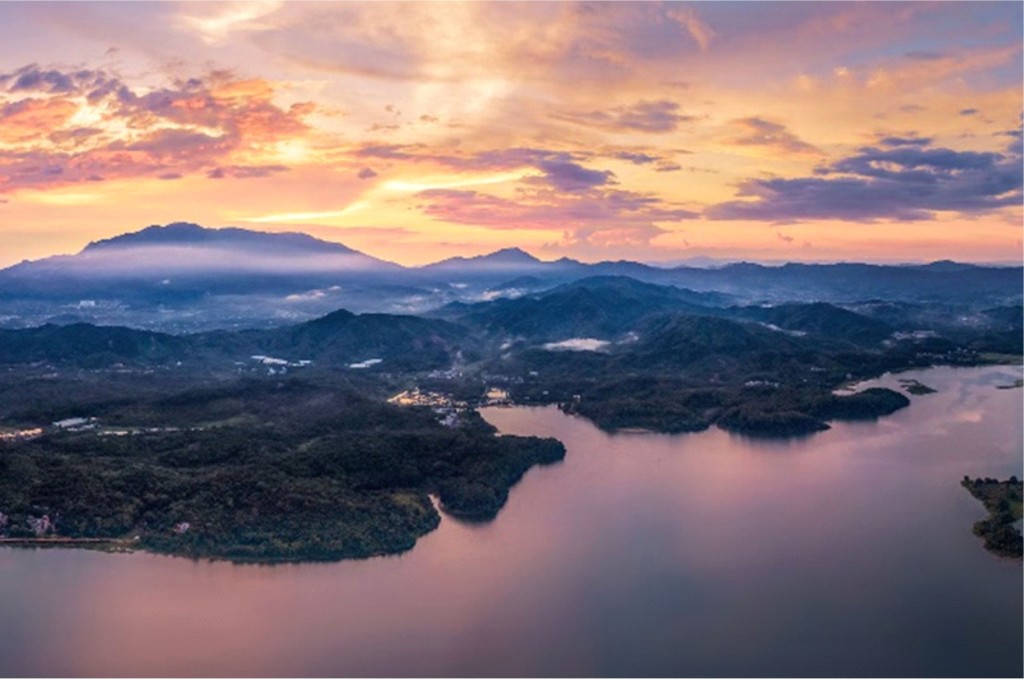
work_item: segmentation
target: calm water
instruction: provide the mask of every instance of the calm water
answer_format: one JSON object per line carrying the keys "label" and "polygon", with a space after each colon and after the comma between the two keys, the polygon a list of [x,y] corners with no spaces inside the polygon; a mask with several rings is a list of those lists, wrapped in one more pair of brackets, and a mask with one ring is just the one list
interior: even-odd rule
{"label": "calm water", "polygon": [[1022,675],[1022,564],[990,556],[970,529],[985,512],[958,484],[961,476],[1022,476],[1022,389],[996,390],[1022,376],[1019,367],[981,369],[934,369],[907,374],[941,391],[912,398],[912,407],[875,423],[848,424],[801,441],[764,443],[714,430],[694,435],[606,434],[553,408],[489,409],[484,416],[506,433],[554,435],[568,446],[564,464],[529,472],[494,523],[469,527],[446,518],[407,555],[357,562],[266,567],[200,562],[144,554],[118,555],[81,551],[0,551],[0,675]]}

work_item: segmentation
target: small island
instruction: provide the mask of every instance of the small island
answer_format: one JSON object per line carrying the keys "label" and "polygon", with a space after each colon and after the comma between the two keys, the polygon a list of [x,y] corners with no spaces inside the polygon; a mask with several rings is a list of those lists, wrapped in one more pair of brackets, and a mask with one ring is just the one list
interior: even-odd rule
{"label": "small island", "polygon": [[981,501],[989,512],[989,517],[975,523],[973,529],[974,533],[985,540],[985,548],[991,552],[1003,557],[1022,558],[1022,535],[1019,526],[1015,524],[1022,519],[1022,482],[1012,475],[1009,480],[1001,481],[991,478],[982,478],[972,479],[965,475],[961,484],[972,496]]}
{"label": "small island", "polygon": [[934,393],[936,393],[937,390],[914,379],[900,379],[899,382],[905,391],[913,395],[924,395]]}

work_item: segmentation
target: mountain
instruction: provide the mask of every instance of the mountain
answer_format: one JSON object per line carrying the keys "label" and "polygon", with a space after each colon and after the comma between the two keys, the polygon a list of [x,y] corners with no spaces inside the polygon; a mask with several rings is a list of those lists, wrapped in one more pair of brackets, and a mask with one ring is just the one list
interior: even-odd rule
{"label": "mountain", "polygon": [[425,270],[480,269],[536,267],[542,264],[542,261],[519,248],[512,247],[503,249],[484,255],[469,257],[454,257],[421,267]]}
{"label": "mountain", "polygon": [[735,310],[735,316],[764,323],[792,333],[819,335],[826,338],[839,339],[862,345],[876,345],[889,338],[895,332],[893,327],[881,321],[822,302],[806,304],[786,304],[764,307],[745,307]]}
{"label": "mountain", "polygon": [[776,267],[747,263],[732,264],[716,269],[701,269],[682,267],[665,271],[665,277],[658,282],[668,282],[697,290],[712,290],[730,293],[755,301],[852,302],[874,299],[893,301],[967,304],[975,307],[1019,302],[1024,292],[1024,269],[1020,267],[993,267],[939,262],[933,265],[919,266],[898,266],[855,263],[821,264],[790,263]]}
{"label": "mountain", "polygon": [[99,326],[83,323],[61,326],[52,325],[14,330],[0,329],[0,365],[44,362],[67,366],[95,368],[124,364],[134,366],[170,366],[226,368],[238,365],[254,367],[262,362],[271,367],[293,365],[306,361],[323,368],[350,368],[354,364],[365,369],[379,366],[383,370],[415,371],[450,367],[466,351],[471,354],[476,345],[465,328],[443,321],[412,316],[381,314],[359,314],[338,310],[316,320],[289,326],[262,330],[220,331],[183,335],[174,335],[113,326]]}
{"label": "mountain", "polygon": [[[713,268],[652,266],[626,260],[585,263],[566,258],[545,262],[520,249],[512,247],[476,257],[456,257],[421,267],[403,267],[302,233],[267,233],[234,227],[214,229],[184,222],[142,229],[88,244],[80,253],[25,262],[0,271],[0,326],[18,327],[75,322],[138,327],[178,333],[223,328],[280,326],[313,319],[339,307],[358,312],[423,313],[451,303],[527,295],[531,298],[583,279],[624,276],[639,282],[715,295],[719,298],[658,300],[656,296],[638,300],[622,289],[591,290],[591,296],[612,295],[615,302],[604,303],[579,290],[573,293],[598,316],[588,321],[585,310],[563,307],[563,312],[580,317],[578,323],[546,314],[567,330],[589,326],[604,333],[613,332],[652,310],[671,311],[679,301],[705,306],[824,302],[858,311],[857,305],[869,300],[942,307],[947,318],[972,317],[986,309],[1019,305],[1024,297],[1024,274],[1021,267],[989,267],[943,261],[926,265],[900,266],[860,264],[790,264],[771,266],[742,262]],[[608,304],[639,305],[639,309],[609,310]],[[496,320],[495,329],[515,330],[510,322]],[[544,325],[543,312],[528,314]],[[876,319],[897,326],[889,318]]]}
{"label": "mountain", "polygon": [[99,367],[121,362],[162,363],[181,357],[188,349],[188,341],[181,337],[120,327],[103,327],[82,323],[61,326],[45,325],[40,327],[14,330],[0,329],[0,364],[47,362],[67,363],[87,367]]}
{"label": "mountain", "polygon": [[668,286],[653,285],[622,276],[598,276],[579,280],[539,293],[512,299],[501,299],[473,304],[453,304],[436,312],[439,316],[455,320],[491,335],[537,341],[585,338],[611,339],[633,330],[645,317],[670,311],[704,314],[711,313],[705,306],[721,302],[724,298],[720,295],[698,293]]}
{"label": "mountain", "polygon": [[110,279],[171,284],[178,279],[203,281],[207,288],[215,288],[225,280],[248,276],[283,277],[389,271],[401,269],[397,265],[374,258],[340,244],[327,242],[299,233],[267,233],[235,228],[213,229],[187,223],[175,223],[164,226],[150,226],[139,231],[90,243],[78,255],[58,256],[19,264],[0,272],[5,281],[31,287],[32,283],[42,284],[54,276],[75,280],[80,285],[101,284]]}
{"label": "mountain", "polygon": [[[469,257],[454,257],[405,271],[411,278],[435,282],[455,282],[476,287],[485,287],[506,281],[511,278],[535,275],[543,276],[550,283],[553,277],[560,280],[565,275],[567,262],[545,262],[518,248],[506,248],[487,254]],[[585,266],[573,261],[569,266]]]}
{"label": "mountain", "polygon": [[643,366],[672,365],[685,365],[712,356],[721,361],[735,360],[745,355],[771,352],[778,354],[795,353],[804,349],[803,343],[797,338],[767,329],[753,323],[746,323],[720,318],[672,314],[654,318],[639,331],[640,338],[632,352],[632,363]]}
{"label": "mountain", "polygon": [[324,241],[302,233],[269,233],[231,227],[215,229],[184,222],[176,222],[164,226],[152,225],[139,231],[89,243],[82,253],[91,253],[111,251],[123,251],[136,248],[165,247],[185,247],[265,255],[269,252],[276,257],[289,257],[333,254],[358,255],[379,264],[387,264],[339,243]]}
{"label": "mountain", "polygon": [[0,271],[0,319],[13,326],[30,326],[76,318],[96,324],[115,324],[181,332],[214,328],[277,325],[312,318],[338,307],[383,311],[416,307],[407,300],[424,298],[430,292],[408,284],[400,266],[364,254],[346,246],[298,233],[268,233],[236,228],[213,229],[186,223],[172,223],[89,243],[80,253],[25,262]]}
{"label": "mountain", "polygon": [[265,352],[288,352],[292,359],[310,359],[321,365],[349,365],[377,361],[383,370],[418,370],[450,367],[462,351],[476,346],[466,329],[446,321],[405,315],[375,314],[353,314],[344,310],[339,310],[320,318],[289,327],[243,333],[245,339],[253,341],[256,347]]}

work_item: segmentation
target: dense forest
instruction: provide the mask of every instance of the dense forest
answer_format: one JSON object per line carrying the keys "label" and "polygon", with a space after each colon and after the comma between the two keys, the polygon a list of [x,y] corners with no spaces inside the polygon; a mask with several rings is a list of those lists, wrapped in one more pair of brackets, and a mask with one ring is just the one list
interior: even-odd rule
{"label": "dense forest", "polygon": [[[533,465],[555,463],[565,455],[563,445],[552,439],[500,436],[473,411],[459,412],[457,426],[444,427],[429,408],[399,408],[367,398],[342,381],[326,385],[293,378],[284,380],[252,379],[107,405],[101,410],[103,427],[55,432],[24,442],[0,444],[0,512],[5,516],[3,530],[9,537],[56,534],[74,537],[138,538],[140,547],[179,554],[245,560],[321,560],[395,553],[411,548],[417,538],[435,527],[440,519],[428,495],[438,495],[441,507],[455,516],[476,520],[491,520],[504,504],[510,487]],[[49,530],[37,530],[45,515]]]}

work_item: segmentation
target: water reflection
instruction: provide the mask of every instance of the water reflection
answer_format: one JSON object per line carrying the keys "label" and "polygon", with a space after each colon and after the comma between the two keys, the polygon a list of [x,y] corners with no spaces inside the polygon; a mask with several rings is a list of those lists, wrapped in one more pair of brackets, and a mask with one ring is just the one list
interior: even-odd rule
{"label": "water reflection", "polygon": [[968,370],[938,369],[884,378],[871,383],[898,387],[897,378],[917,378],[940,392],[912,397],[912,406],[876,423],[842,423],[817,436],[780,443],[753,441],[714,430],[691,435],[607,434],[551,408],[489,409],[484,416],[506,433],[557,435],[569,448],[563,464],[530,470],[495,522],[470,526],[447,519],[406,555],[357,562],[260,567],[201,562],[142,554],[114,555],[77,551],[0,551],[0,673],[7,675],[889,675],[1021,675],[1021,563],[995,559],[969,531],[984,510],[957,483],[962,476],[1021,476],[1021,390],[994,389],[1018,379],[1021,371],[1005,367]]}

